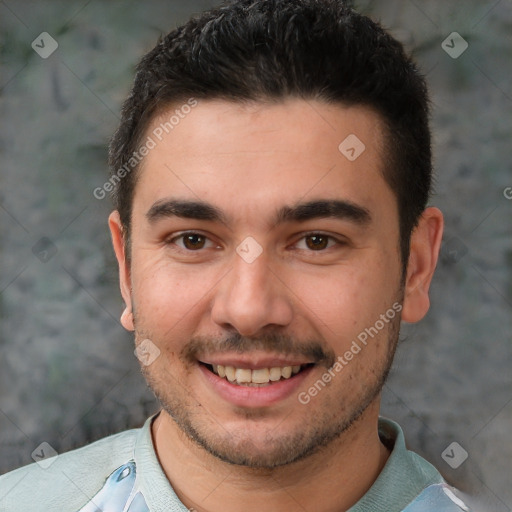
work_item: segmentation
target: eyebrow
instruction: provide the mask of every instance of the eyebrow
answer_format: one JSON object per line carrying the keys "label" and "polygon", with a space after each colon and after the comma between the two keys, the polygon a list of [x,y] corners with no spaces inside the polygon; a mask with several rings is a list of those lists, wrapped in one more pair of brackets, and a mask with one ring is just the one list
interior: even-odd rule
{"label": "eyebrow", "polygon": [[171,199],[164,199],[153,204],[146,214],[146,217],[151,224],[163,218],[174,217],[174,216],[182,218],[202,220],[227,223],[227,219],[220,209],[206,202],[200,201],[195,201]]}
{"label": "eyebrow", "polygon": [[[279,208],[271,224],[276,225],[288,222],[303,222],[320,218],[333,218],[346,221],[347,220],[360,225],[368,225],[372,219],[369,209],[346,200],[313,200],[308,202],[298,203],[292,206],[284,206]],[[168,198],[160,200],[153,204],[146,214],[147,220],[152,224],[164,218],[176,217],[224,223],[229,226],[229,220],[219,208],[207,202],[175,199]]]}
{"label": "eyebrow", "polygon": [[278,210],[275,220],[275,224],[287,222],[305,222],[312,219],[323,218],[335,218],[341,220],[347,220],[361,225],[365,225],[371,223],[371,216],[368,209],[347,200],[314,200],[309,202],[299,203],[293,206],[284,206]]}

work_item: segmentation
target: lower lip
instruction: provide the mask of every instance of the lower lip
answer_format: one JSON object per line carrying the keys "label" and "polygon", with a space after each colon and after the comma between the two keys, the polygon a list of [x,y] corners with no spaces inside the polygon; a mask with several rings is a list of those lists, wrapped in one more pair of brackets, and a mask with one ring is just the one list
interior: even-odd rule
{"label": "lower lip", "polygon": [[289,379],[283,379],[265,386],[250,386],[238,385],[231,383],[226,379],[220,377],[209,370],[203,365],[199,363],[199,368],[206,379],[210,389],[212,389],[225,400],[235,406],[255,408],[272,406],[288,397],[298,389],[315,366],[311,366],[306,368]]}

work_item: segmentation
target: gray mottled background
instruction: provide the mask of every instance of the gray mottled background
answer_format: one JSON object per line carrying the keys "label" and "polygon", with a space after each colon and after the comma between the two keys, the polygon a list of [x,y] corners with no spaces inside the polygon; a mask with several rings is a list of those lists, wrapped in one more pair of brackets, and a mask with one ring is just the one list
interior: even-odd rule
{"label": "gray mottled background", "polygon": [[[141,423],[158,407],[144,382],[133,354],[132,338],[118,323],[122,305],[106,221],[111,207],[108,199],[96,200],[91,192],[106,179],[106,143],[117,124],[120,104],[130,88],[136,61],[155,44],[156,39],[196,12],[214,5],[207,1],[24,1],[0,0],[1,61],[0,90],[0,473],[31,462],[31,453],[44,440],[60,453]],[[433,284],[431,312],[421,324],[403,327],[404,339],[384,394],[383,413],[403,425],[409,447],[433,462],[449,481],[481,502],[482,510],[508,511],[512,510],[512,371],[512,199],[511,149],[512,119],[512,5],[509,0],[494,1],[393,0],[357,3],[361,11],[379,20],[415,54],[431,85],[438,191],[432,202],[445,212],[446,226],[442,256]],[[48,32],[58,43],[58,49],[44,60],[30,47],[42,32]],[[470,44],[466,51],[455,60],[441,46],[450,33],[457,32]],[[440,454],[455,441],[470,455],[458,468],[452,469]],[[447,40],[457,51],[461,42]],[[456,446],[452,461],[462,453]]]}

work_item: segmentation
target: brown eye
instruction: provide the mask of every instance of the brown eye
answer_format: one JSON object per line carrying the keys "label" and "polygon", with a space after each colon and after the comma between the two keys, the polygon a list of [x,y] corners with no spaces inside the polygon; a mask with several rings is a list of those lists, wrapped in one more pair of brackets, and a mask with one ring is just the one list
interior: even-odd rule
{"label": "brown eye", "polygon": [[324,235],[309,235],[305,237],[307,248],[314,250],[321,250],[327,248],[329,237]]}
{"label": "brown eye", "polygon": [[185,234],[187,235],[182,235],[184,247],[189,250],[194,250],[201,249],[205,246],[206,237],[199,234]]}

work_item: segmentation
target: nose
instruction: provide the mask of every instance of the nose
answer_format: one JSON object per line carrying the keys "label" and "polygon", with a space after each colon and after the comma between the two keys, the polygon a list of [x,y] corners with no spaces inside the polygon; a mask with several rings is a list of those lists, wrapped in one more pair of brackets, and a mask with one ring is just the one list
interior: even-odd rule
{"label": "nose", "polygon": [[236,329],[241,335],[249,337],[257,335],[266,328],[284,327],[291,323],[293,314],[291,298],[292,294],[277,274],[277,271],[270,268],[265,252],[250,263],[246,261],[237,254],[234,255],[232,268],[220,282],[217,288],[211,312],[212,320],[224,329]]}

